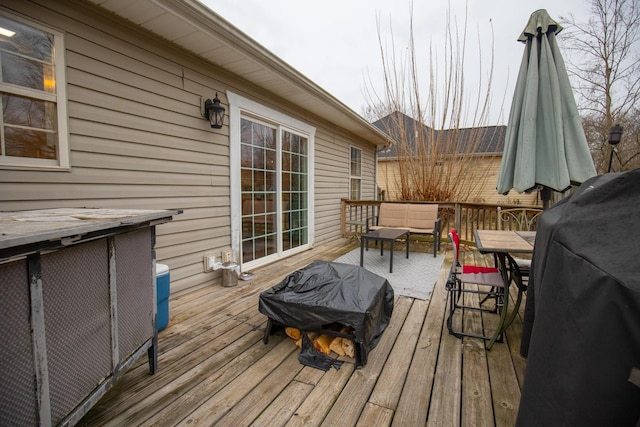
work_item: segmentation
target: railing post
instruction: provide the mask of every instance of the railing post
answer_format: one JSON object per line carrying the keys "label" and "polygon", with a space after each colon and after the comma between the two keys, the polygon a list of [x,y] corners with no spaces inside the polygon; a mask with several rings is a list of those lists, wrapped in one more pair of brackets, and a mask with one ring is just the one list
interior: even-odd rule
{"label": "railing post", "polygon": [[461,232],[462,212],[462,207],[460,203],[456,202],[455,205],[454,223],[454,227],[459,233]]}
{"label": "railing post", "polygon": [[345,198],[341,198],[341,233],[343,237],[346,237],[346,200]]}

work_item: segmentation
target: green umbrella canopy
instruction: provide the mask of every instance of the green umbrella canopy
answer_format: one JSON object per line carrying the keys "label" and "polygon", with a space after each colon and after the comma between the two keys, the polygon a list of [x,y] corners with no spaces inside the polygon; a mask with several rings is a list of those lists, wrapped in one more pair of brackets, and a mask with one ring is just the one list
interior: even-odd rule
{"label": "green umbrella canopy", "polygon": [[526,43],[510,112],[500,172],[498,177],[497,190],[500,194],[506,194],[512,189],[520,193],[546,188],[561,192],[596,175],[595,169],[578,112],[564,62],[556,41],[556,34],[562,30],[561,26],[549,16],[546,10],[542,9],[533,13],[518,40]]}

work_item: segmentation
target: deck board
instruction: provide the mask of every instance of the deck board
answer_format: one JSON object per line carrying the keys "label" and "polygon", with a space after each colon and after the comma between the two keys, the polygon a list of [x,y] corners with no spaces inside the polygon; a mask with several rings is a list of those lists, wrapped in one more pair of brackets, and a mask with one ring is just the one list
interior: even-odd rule
{"label": "deck board", "polygon": [[[491,351],[485,351],[485,342],[471,338],[458,339],[448,334],[444,322],[447,311],[447,294],[444,287],[451,260],[450,248],[431,296],[427,301],[396,296],[392,319],[364,367],[355,369],[353,360],[344,357],[343,367],[325,372],[301,365],[298,360],[299,349],[281,331],[272,336],[266,346],[262,340],[267,319],[258,311],[259,294],[279,282],[288,274],[315,260],[333,260],[355,247],[355,242],[341,239],[256,270],[254,280],[229,288],[217,284],[170,296],[170,325],[159,334],[159,369],[151,376],[145,359],[136,363],[81,421],[78,425],[105,426],[138,425],[179,426],[332,426],[513,425],[517,411],[525,363],[519,352],[522,321],[520,315],[508,330],[503,343],[496,343]],[[496,315],[484,314],[474,319],[470,327],[491,330]],[[478,261],[484,260],[477,252],[470,254]]]}

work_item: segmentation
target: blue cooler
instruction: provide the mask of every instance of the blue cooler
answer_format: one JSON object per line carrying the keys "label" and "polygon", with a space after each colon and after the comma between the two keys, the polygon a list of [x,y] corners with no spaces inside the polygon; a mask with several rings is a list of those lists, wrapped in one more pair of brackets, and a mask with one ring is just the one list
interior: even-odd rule
{"label": "blue cooler", "polygon": [[157,314],[157,328],[158,332],[162,330],[167,326],[169,319],[169,306],[170,284],[170,277],[169,266],[164,264],[158,264],[157,262],[156,267]]}

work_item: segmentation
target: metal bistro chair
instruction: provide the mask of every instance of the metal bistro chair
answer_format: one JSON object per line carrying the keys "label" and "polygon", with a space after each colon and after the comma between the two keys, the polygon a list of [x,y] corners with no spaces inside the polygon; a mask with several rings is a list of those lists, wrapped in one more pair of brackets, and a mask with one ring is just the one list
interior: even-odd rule
{"label": "metal bistro chair", "polygon": [[[511,315],[507,316],[509,302],[504,290],[506,280],[520,279],[512,276],[520,274],[516,265],[509,265],[506,269],[502,270],[497,267],[490,267],[461,264],[459,260],[460,248],[460,239],[455,229],[450,229],[449,236],[453,247],[454,255],[449,277],[446,283],[449,300],[449,311],[447,321],[447,327],[450,334],[460,338],[464,336],[478,338],[490,341],[486,348],[490,349],[496,341],[501,343],[504,330],[514,319],[523,293],[518,292],[518,299]],[[493,335],[486,335],[470,332],[465,332],[464,315],[466,310],[481,312],[496,313],[500,315],[500,319]],[[464,301],[465,295],[483,297],[476,305]],[[456,330],[453,324],[454,316],[457,310],[460,314],[460,329]],[[508,255],[506,263],[510,264],[513,262]],[[498,258],[494,253],[494,261],[498,266]],[[489,300],[493,300],[493,304],[486,305]],[[504,278],[503,273],[509,277]]]}
{"label": "metal bistro chair", "polygon": [[[543,209],[531,208],[522,208],[502,209],[498,206],[498,222],[497,226],[498,230],[530,231],[535,230],[539,216],[543,213]],[[528,284],[528,278],[530,274],[531,264],[531,259],[514,257],[513,259],[518,266],[524,283]]]}

